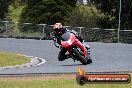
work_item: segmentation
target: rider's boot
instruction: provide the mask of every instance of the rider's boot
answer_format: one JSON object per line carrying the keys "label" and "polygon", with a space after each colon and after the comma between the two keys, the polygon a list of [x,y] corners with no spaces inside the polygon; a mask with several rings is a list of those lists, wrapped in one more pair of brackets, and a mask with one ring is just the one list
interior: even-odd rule
{"label": "rider's boot", "polygon": [[66,54],[66,59],[71,58],[71,55],[70,54]]}

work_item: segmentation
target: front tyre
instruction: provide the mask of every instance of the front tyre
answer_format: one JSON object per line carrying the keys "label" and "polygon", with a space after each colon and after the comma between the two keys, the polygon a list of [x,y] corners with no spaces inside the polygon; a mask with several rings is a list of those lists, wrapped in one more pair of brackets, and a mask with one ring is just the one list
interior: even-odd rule
{"label": "front tyre", "polygon": [[85,59],[83,55],[82,56],[76,48],[75,49],[74,47],[73,52],[77,58],[83,65],[87,65],[88,63],[87,64],[87,59]]}
{"label": "front tyre", "polygon": [[67,57],[65,54],[67,50],[63,48],[62,48],[58,55],[58,60],[61,61],[65,60]]}
{"label": "front tyre", "polygon": [[58,60],[61,61],[65,60],[65,55],[61,52],[59,52],[58,56]]}

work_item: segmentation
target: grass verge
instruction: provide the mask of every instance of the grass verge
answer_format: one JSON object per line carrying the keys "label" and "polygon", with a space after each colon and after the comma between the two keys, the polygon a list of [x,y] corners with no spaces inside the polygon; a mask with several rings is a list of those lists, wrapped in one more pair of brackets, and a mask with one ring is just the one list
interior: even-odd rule
{"label": "grass verge", "polygon": [[75,79],[75,75],[60,75],[56,76],[40,76],[24,77],[10,77],[12,78],[8,77],[7,78],[3,77],[5,78],[0,78],[0,88],[132,88],[132,83],[126,84],[86,84],[82,86],[81,86],[77,84]]}
{"label": "grass verge", "polygon": [[31,61],[31,59],[27,57],[20,55],[12,53],[10,53],[0,52],[0,67],[9,66],[13,66],[27,63]]}

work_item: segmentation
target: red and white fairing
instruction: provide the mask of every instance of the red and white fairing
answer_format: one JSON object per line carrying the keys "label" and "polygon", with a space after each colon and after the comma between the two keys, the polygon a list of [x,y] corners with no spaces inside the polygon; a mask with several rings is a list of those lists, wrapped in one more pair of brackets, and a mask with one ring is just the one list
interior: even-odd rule
{"label": "red and white fairing", "polygon": [[61,40],[61,47],[65,48],[65,50],[66,48],[69,53],[72,53],[72,48],[75,46],[77,46],[83,51],[85,59],[88,55],[88,52],[84,45],[84,44],[81,43],[76,37],[73,33],[68,32],[64,34],[63,33],[62,38],[64,38],[64,40]]}

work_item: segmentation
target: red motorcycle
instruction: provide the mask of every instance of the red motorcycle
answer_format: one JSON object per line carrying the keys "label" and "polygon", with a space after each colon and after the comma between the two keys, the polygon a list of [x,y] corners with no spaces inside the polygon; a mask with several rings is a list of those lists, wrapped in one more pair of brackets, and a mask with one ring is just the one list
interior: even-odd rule
{"label": "red motorcycle", "polygon": [[86,65],[92,63],[92,60],[90,56],[90,51],[87,49],[86,49],[85,45],[80,42],[73,33],[69,32],[64,33],[61,37],[62,38],[61,42],[61,46],[59,47],[67,49],[67,51],[72,59],[75,61],[75,60],[79,61],[84,65]]}

